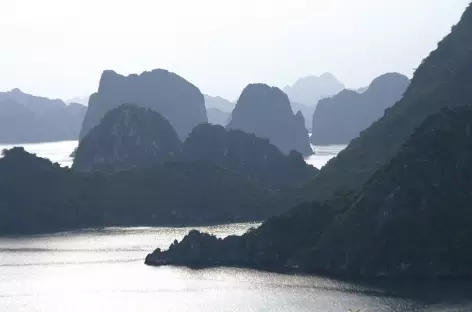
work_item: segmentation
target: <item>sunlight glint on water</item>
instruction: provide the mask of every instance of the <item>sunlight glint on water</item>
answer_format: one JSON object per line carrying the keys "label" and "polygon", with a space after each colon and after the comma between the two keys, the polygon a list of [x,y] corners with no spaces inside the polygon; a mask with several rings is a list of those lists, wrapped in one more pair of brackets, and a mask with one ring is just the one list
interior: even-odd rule
{"label": "sunlight glint on water", "polygon": [[[346,311],[350,308],[366,311],[448,311],[472,311],[470,284],[458,282],[440,283],[408,282],[404,283],[363,281],[354,283],[312,276],[295,276],[233,268],[213,268],[202,270],[172,267],[148,267],[143,264],[145,255],[158,247],[166,249],[173,240],[182,238],[191,228],[110,228],[102,230],[86,230],[34,236],[0,237],[0,311],[78,312],[167,311],[181,312],[185,311],[208,312],[224,311],[247,312],[259,311],[282,312],[308,311],[331,312]],[[71,166],[72,160],[69,156],[77,145],[77,141],[34,144],[22,144],[26,150],[65,166]],[[316,154],[306,159],[308,163],[320,168],[346,146],[314,146]],[[233,224],[199,228],[221,237],[241,234],[256,224]],[[13,145],[0,145],[0,149],[11,148]]]}
{"label": "sunlight glint on water", "polygon": [[[143,264],[144,257],[156,247],[167,248],[174,239],[180,239],[191,229],[187,228],[110,228],[103,230],[87,230],[45,235],[0,238],[0,311],[80,312],[165,311],[181,312],[186,311],[207,312],[228,311],[243,312],[262,311],[273,312],[318,311],[329,312],[346,311],[350,308],[359,308],[363,311],[471,311],[470,294],[472,290],[459,283],[436,285],[429,283],[415,283],[379,285],[366,281],[353,283],[314,276],[296,276],[233,268],[212,268],[201,270],[173,267],[150,267]],[[199,228],[222,237],[231,234],[240,234],[256,224],[234,224]]]}

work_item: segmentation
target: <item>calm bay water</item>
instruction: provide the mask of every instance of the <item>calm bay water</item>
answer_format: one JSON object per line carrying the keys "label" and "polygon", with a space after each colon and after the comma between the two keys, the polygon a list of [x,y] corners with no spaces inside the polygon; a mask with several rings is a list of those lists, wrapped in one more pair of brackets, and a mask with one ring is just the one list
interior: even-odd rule
{"label": "calm bay water", "polygon": [[[158,247],[166,249],[174,239],[181,239],[191,228],[110,228],[102,230],[86,230],[45,235],[10,237],[0,237],[0,311],[38,311],[42,312],[75,311],[120,311],[203,311],[207,312],[220,311],[250,312],[255,311],[285,312],[296,311],[345,311],[349,309],[365,311],[472,311],[472,283],[468,281],[404,281],[384,280],[342,281],[323,277],[287,275],[233,268],[215,268],[200,270],[172,267],[148,267],[143,264],[145,255]],[[36,144],[23,144],[26,150],[69,167],[73,161],[69,156],[77,144],[76,140],[64,142]],[[315,146],[316,155],[307,158],[307,162],[319,168],[346,146]],[[258,224],[233,224],[198,228],[221,237],[244,233],[248,228]],[[0,144],[0,149],[12,147]]]}
{"label": "calm bay water", "polygon": [[[0,238],[0,311],[39,311],[43,312],[84,311],[90,312],[99,311],[203,311],[234,311],[238,312],[259,311],[281,312],[300,311],[346,311],[351,308],[367,311],[472,311],[472,285],[467,282],[425,282],[359,281],[355,283],[319,277],[286,275],[234,268],[215,268],[199,270],[173,267],[148,267],[143,264],[144,257],[156,247],[167,248],[175,238],[180,239],[188,232],[190,228],[111,228],[103,230],[87,230],[47,235]],[[199,228],[222,237],[231,234],[241,234],[255,224],[234,224]]]}
{"label": "calm bay water", "polygon": [[310,164],[315,167],[319,169],[325,165],[328,161],[335,157],[338,153],[344,149],[348,145],[332,145],[322,146],[312,145],[313,151],[314,149],[315,154],[306,158],[305,159],[306,163]]}
{"label": "calm bay water", "polygon": [[33,143],[31,144],[22,144],[0,145],[0,151],[4,149],[9,149],[15,146],[22,146],[27,151],[31,153],[35,154],[40,157],[47,158],[54,162],[58,163],[62,166],[66,166],[71,167],[73,160],[70,155],[77,146],[79,141],[61,141],[59,142]]}

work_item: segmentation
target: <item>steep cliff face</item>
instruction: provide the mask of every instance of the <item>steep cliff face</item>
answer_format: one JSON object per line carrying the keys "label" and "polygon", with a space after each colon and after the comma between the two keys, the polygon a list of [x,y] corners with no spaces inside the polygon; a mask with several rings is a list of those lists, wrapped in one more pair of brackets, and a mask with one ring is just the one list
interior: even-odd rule
{"label": "steep cliff face", "polygon": [[196,127],[185,141],[182,148],[181,159],[187,162],[205,162],[212,163],[240,174],[253,183],[264,188],[284,188],[301,186],[315,176],[319,170],[306,164],[302,156],[297,152],[293,151],[289,155],[285,155],[267,139],[262,139],[250,134],[237,130],[227,130],[221,126],[216,126],[208,124],[203,124]]}
{"label": "steep cliff face", "polygon": [[469,83],[472,79],[472,21],[472,7],[468,6],[461,20],[443,40],[438,44],[438,48],[429,55],[417,69],[402,99],[385,112],[382,118],[375,122],[367,129],[361,132],[358,138],[352,140],[348,147],[326,165],[312,182],[305,187],[306,194],[315,200],[322,200],[332,198],[336,192],[357,191],[373,174],[377,170],[392,159],[409,136],[429,115],[433,114],[446,107],[450,108],[471,105],[472,101],[472,90]]}
{"label": "steep cliff face", "polygon": [[308,133],[305,127],[304,122],[301,118],[294,115],[288,97],[280,89],[262,84],[249,84],[243,91],[232,114],[232,118],[228,125],[228,129],[237,129],[249,133],[253,133],[257,136],[263,138],[267,138],[284,153],[288,154],[291,150],[295,150],[299,152],[303,155],[309,155],[313,153],[309,143]]}
{"label": "steep cliff face", "polygon": [[73,169],[81,171],[102,171],[111,172],[139,167],[147,167],[173,159],[180,150],[181,142],[168,120],[155,111],[133,105],[123,105],[107,113],[98,126],[93,129],[81,140],[76,152],[73,165]]}
{"label": "steep cliff face", "polygon": [[291,101],[291,104],[293,112],[295,113],[300,111],[302,114],[305,120],[305,126],[310,132],[312,128],[312,120],[315,109],[315,106],[312,106],[303,104],[296,102]]}
{"label": "steep cliff face", "polygon": [[0,143],[30,143],[50,141],[71,140],[76,140],[79,135],[80,127],[86,111],[86,107],[82,105],[74,103],[67,105],[60,100],[53,100],[24,93],[18,89],[13,89],[12,91],[6,92],[0,92]]}
{"label": "steep cliff face", "polygon": [[409,83],[409,79],[405,76],[395,73],[388,73],[377,78],[372,82],[367,90],[361,94],[355,91],[345,90],[341,92],[333,97],[324,99],[319,102],[314,113],[313,118],[311,142],[318,145],[341,144],[347,144],[375,121],[383,116],[385,110],[400,100]]}
{"label": "steep cliff face", "polygon": [[182,141],[196,125],[207,121],[205,105],[203,96],[199,89],[178,75],[162,69],[157,69],[149,72],[144,72],[139,75],[122,76],[110,70],[104,71],[100,80],[98,92],[91,95],[87,112],[82,127],[80,136],[81,140],[94,126],[96,126],[107,112],[123,104],[129,103],[144,107],[153,109],[169,120]]}

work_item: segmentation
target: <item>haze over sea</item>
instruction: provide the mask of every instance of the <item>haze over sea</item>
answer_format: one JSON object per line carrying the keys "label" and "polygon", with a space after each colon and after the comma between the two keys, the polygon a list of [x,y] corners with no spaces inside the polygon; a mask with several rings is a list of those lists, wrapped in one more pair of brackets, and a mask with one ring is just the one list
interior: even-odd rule
{"label": "haze over sea", "polygon": [[[109,228],[99,230],[93,229],[44,235],[9,237],[0,237],[0,311],[39,311],[43,312],[70,311],[211,311],[346,311],[350,308],[365,311],[472,311],[471,285],[462,281],[432,281],[369,280],[343,281],[323,277],[287,275],[234,268],[214,268],[201,270],[173,267],[148,267],[143,264],[144,256],[157,247],[166,248],[176,239],[181,239],[191,228]],[[26,150],[69,167],[73,161],[69,155],[77,145],[76,141],[35,144],[22,144]],[[337,154],[345,146],[315,146],[316,154],[306,161],[319,168]],[[246,223],[205,227],[198,228],[222,237],[241,233],[258,224]],[[0,149],[12,147],[1,144]]]}

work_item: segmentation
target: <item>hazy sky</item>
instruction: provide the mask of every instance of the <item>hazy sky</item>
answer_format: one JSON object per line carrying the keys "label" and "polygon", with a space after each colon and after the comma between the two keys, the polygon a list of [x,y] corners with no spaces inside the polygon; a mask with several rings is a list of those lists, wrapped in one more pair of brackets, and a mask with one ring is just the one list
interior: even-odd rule
{"label": "hazy sky", "polygon": [[112,69],[122,74],[137,73],[155,68],[166,68],[179,74],[199,87],[202,92],[235,100],[248,82],[264,82],[282,87],[303,76],[331,72],[349,87],[360,87],[369,83],[374,77],[389,71],[397,71],[410,76],[414,69],[458,20],[470,0],[221,0],[0,0],[0,91],[8,90],[16,87],[33,94],[65,99],[95,92],[103,69]]}

